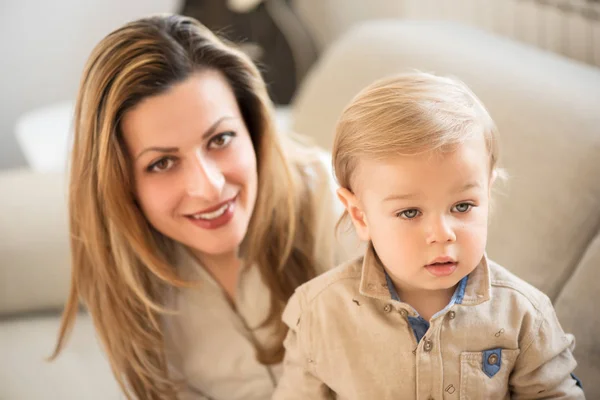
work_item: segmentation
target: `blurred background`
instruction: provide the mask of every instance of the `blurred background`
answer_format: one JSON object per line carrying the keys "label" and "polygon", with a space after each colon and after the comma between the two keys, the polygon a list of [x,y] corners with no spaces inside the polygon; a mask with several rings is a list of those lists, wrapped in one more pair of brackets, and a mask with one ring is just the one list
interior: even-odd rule
{"label": "blurred background", "polygon": [[565,330],[576,334],[577,375],[582,378],[589,399],[600,399],[600,315],[594,307],[600,280],[600,53],[600,0],[43,0],[0,0],[0,400],[59,399],[121,399],[119,391],[97,342],[90,317],[82,312],[66,350],[53,364],[43,361],[52,351],[69,285],[70,265],[66,169],[74,101],[83,65],[97,41],[126,22],[151,14],[168,12],[190,15],[237,44],[259,64],[275,105],[279,128],[305,134],[326,150],[331,148],[336,120],[345,105],[362,87],[383,76],[413,68],[462,78],[486,104],[500,131],[502,165],[510,174],[509,185],[497,195],[487,248],[488,255],[550,296]]}
{"label": "blurred background", "polygon": [[[275,102],[286,105],[292,100],[297,86],[320,54],[337,38],[353,26],[366,20],[385,18],[454,20],[545,49],[585,63],[600,66],[600,5],[599,1],[571,0],[280,0],[275,1],[243,0],[98,0],[52,0],[2,0],[0,7],[0,84],[2,96],[0,111],[0,168],[34,165],[50,169],[61,164],[66,147],[64,127],[69,123],[69,107],[75,96],[79,77],[85,61],[93,46],[107,33],[131,19],[157,12],[177,12],[193,16],[230,39],[242,43],[242,47],[261,64]],[[40,154],[46,144],[64,150],[59,154]],[[54,133],[42,134],[39,124]]]}

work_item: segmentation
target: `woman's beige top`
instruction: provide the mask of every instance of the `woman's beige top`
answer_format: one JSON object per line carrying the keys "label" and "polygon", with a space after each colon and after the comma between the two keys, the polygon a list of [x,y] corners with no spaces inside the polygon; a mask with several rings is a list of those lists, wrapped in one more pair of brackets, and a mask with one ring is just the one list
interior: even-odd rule
{"label": "woman's beige top", "polygon": [[[186,250],[181,247],[178,267],[184,277],[199,279],[202,283],[200,288],[178,290],[172,301],[178,315],[165,318],[167,351],[175,376],[182,376],[187,382],[187,388],[180,399],[249,400],[270,400],[281,372],[281,365],[267,367],[256,360],[254,343],[265,344],[269,341],[269,329],[260,326],[268,314],[270,301],[270,292],[262,280],[257,266],[244,267],[239,274],[234,306],[229,302],[223,290]],[[332,176],[329,157],[323,153],[310,167],[306,176],[313,181],[307,183],[313,189],[317,222],[316,233],[316,255],[320,261],[319,265],[333,266],[351,256],[350,248],[355,245],[350,237],[336,239],[334,231],[335,225],[343,209],[335,194],[336,185]]]}

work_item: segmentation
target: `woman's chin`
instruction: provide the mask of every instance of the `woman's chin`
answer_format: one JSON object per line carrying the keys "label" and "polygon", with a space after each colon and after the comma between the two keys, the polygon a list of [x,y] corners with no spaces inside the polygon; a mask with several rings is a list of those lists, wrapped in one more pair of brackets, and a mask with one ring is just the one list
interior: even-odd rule
{"label": "woman's chin", "polygon": [[232,235],[231,237],[223,238],[217,241],[216,238],[211,238],[203,241],[199,240],[192,243],[187,243],[188,248],[195,254],[201,258],[206,257],[215,258],[226,257],[238,253],[239,248],[243,240],[243,235]]}

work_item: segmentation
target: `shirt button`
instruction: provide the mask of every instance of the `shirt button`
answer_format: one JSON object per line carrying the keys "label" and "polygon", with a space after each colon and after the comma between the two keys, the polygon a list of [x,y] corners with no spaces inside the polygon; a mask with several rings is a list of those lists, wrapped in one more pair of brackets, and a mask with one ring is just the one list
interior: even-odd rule
{"label": "shirt button", "polygon": [[393,307],[389,304],[386,304],[384,307],[384,311],[387,313],[391,312],[392,308]]}
{"label": "shirt button", "polygon": [[496,365],[498,361],[498,356],[495,354],[491,354],[488,358],[488,364],[492,365]]}
{"label": "shirt button", "polygon": [[425,340],[424,346],[423,348],[425,352],[430,352],[432,350],[433,346],[433,344],[431,340],[427,339],[428,340]]}
{"label": "shirt button", "polygon": [[403,309],[402,310],[401,308],[400,313],[403,317],[407,317],[408,315],[408,314],[407,310]]}
{"label": "shirt button", "polygon": [[454,319],[455,317],[455,313],[454,311],[450,311],[448,314],[449,319]]}

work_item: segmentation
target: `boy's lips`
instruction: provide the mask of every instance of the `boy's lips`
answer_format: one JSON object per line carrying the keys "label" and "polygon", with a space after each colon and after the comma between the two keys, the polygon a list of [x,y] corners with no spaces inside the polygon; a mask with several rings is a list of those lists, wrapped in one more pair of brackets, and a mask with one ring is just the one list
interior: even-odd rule
{"label": "boy's lips", "polygon": [[437,277],[442,277],[451,275],[457,268],[458,262],[449,261],[447,262],[436,262],[426,265],[425,268],[429,273]]}
{"label": "boy's lips", "polygon": [[437,257],[429,263],[428,262],[427,266],[436,264],[451,263],[456,263],[456,260],[449,256],[441,256]]}

